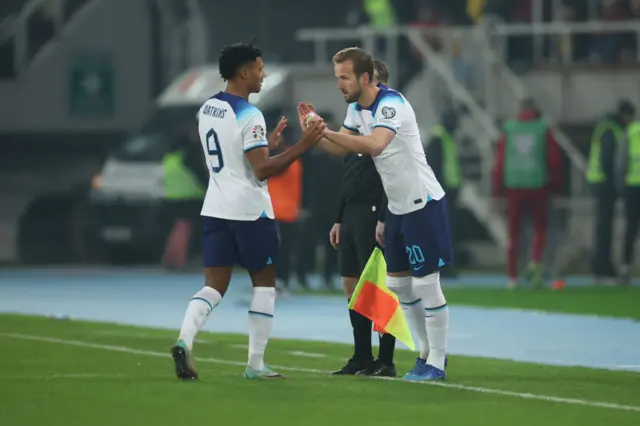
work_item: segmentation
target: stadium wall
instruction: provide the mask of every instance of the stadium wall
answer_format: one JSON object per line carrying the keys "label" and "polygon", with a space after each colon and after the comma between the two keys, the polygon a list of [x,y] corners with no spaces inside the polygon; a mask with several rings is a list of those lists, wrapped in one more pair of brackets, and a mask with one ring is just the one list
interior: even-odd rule
{"label": "stadium wall", "polygon": [[[124,0],[94,1],[81,18],[67,26],[59,38],[42,50],[27,70],[16,79],[0,82],[0,133],[68,132],[123,131],[136,126],[148,112],[151,100],[152,58],[150,21],[146,2]],[[82,95],[80,86],[87,83],[78,82],[78,72],[88,74],[93,70],[107,73],[107,79],[112,79],[110,88],[105,89],[105,96],[112,96],[113,104],[111,108],[102,107],[95,102],[91,116],[84,110],[72,111],[72,106]],[[88,59],[83,72],[80,55],[100,55],[101,59]]]}

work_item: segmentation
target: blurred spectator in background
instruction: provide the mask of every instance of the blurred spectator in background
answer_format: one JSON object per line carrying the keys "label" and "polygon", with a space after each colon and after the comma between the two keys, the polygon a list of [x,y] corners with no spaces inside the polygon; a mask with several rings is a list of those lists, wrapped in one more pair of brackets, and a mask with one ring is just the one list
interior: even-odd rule
{"label": "blurred spectator in background", "polygon": [[369,19],[370,26],[371,26],[377,29],[386,29],[395,27],[397,24],[396,12],[391,0],[363,0],[364,9]]}
{"label": "blurred spectator in background", "polygon": [[[394,28],[398,25],[398,22],[395,8],[391,0],[363,0],[364,8],[369,20],[369,25],[377,30],[382,30]],[[381,37],[376,37],[375,47],[376,55],[385,55],[386,49],[386,41]]]}
{"label": "blurred spectator in background", "polygon": [[472,23],[476,23],[482,18],[486,5],[487,7],[488,0],[467,0],[466,9],[467,14],[469,18]]}
{"label": "blurred spectator in background", "polygon": [[351,26],[355,27],[366,24],[368,20],[367,14],[364,10],[363,5],[363,0],[351,0],[346,8],[345,19],[347,26]]}
{"label": "blurred spectator in background", "polygon": [[[458,205],[458,193],[462,180],[459,155],[456,142],[454,136],[457,129],[459,120],[457,112],[454,107],[449,107],[442,115],[442,119],[441,124],[435,126],[433,133],[426,146],[427,161],[433,170],[437,179],[442,185],[447,195],[447,203],[450,223],[451,235],[455,248],[456,232],[459,223],[456,219],[460,216]],[[454,268],[444,268],[441,272],[443,276],[447,275],[451,276],[454,272]]]}
{"label": "blurred spectator in background", "polygon": [[[280,291],[288,289],[291,276],[291,270],[292,260],[296,252],[298,228],[302,197],[302,178],[303,172],[302,163],[299,158],[280,174],[272,177],[268,180],[268,188],[273,206],[275,219],[278,225],[280,248],[280,255],[276,266],[277,288]],[[277,151],[283,151],[290,148],[290,142],[287,138],[287,144]]]}
{"label": "blurred spectator in background", "polygon": [[[563,33],[556,37],[557,43],[557,50],[560,54],[560,58],[567,58],[572,61],[574,58],[573,54],[576,34],[570,33]],[[555,17],[558,21],[565,22],[574,22],[576,19],[576,12],[572,5],[565,3],[561,5],[559,16]]]}
{"label": "blurred spectator in background", "polygon": [[[592,61],[599,62],[603,62],[607,64],[613,63],[620,59],[623,35],[620,33],[613,33],[601,32],[593,36],[591,55]],[[607,22],[623,21],[629,19],[629,12],[622,0],[602,0],[602,13],[601,20]]]}
{"label": "blurred spectator in background", "polygon": [[620,276],[623,284],[630,284],[630,275],[633,264],[634,254],[634,247],[636,238],[640,224],[640,120],[632,123],[628,126],[627,137],[623,139],[623,143],[620,148],[619,165],[615,168],[618,172],[618,183],[624,198],[625,210],[625,220],[626,224],[624,237],[622,263],[620,270]]}
{"label": "blurred spectator in background", "polygon": [[[637,32],[630,32],[626,33],[621,33],[621,47],[620,58],[623,62],[630,63],[638,63],[638,56],[637,52],[639,47],[638,42],[638,36]],[[629,0],[628,7],[626,10],[627,20],[640,21],[640,0]]]}
{"label": "blurred spectator in background", "polygon": [[[528,35],[520,35],[508,38],[508,56],[510,60],[517,61],[523,63],[530,63],[533,58],[533,37]],[[512,23],[532,23],[532,0],[510,0],[508,4],[507,22]]]}
{"label": "blurred spectator in background", "polygon": [[592,271],[598,284],[611,284],[616,282],[617,274],[611,256],[611,251],[614,209],[617,196],[614,167],[617,147],[624,138],[627,125],[633,120],[635,113],[635,106],[628,101],[622,99],[614,113],[606,116],[599,121],[592,136],[586,180],[592,185],[596,212],[595,218],[594,245],[594,253],[592,263]]}
{"label": "blurred spectator in background", "polygon": [[[564,58],[575,61],[583,61],[588,60],[591,46],[591,35],[587,33],[563,33],[552,38],[557,44],[554,54],[559,54],[560,58]],[[563,0],[558,11],[558,15],[551,15],[552,21],[567,22],[583,22],[588,20],[589,6],[584,0]]]}
{"label": "blurred spectator in background", "polygon": [[168,211],[173,223],[167,242],[162,260],[163,266],[173,269],[184,269],[187,265],[190,245],[194,227],[198,225],[203,201],[209,181],[209,171],[203,159],[202,148],[198,131],[197,122],[175,133],[175,146],[163,156],[162,162],[165,191],[165,200],[169,207]]}
{"label": "blurred spectator in background", "polygon": [[[425,1],[420,3],[418,7],[416,19],[410,23],[410,26],[427,30],[431,28],[439,27],[442,23],[443,17],[438,13],[433,5],[431,1]],[[425,32],[424,38],[435,51],[440,51],[441,47],[441,41],[436,35]],[[423,58],[419,50],[413,47],[413,54],[415,58],[422,60]]]}
{"label": "blurred spectator in background", "polygon": [[475,90],[480,88],[481,75],[482,71],[477,66],[479,60],[478,55],[481,55],[482,50],[473,40],[461,33],[456,33],[450,39],[450,44],[452,49],[451,54],[451,63],[453,74],[457,81],[473,94]]}
{"label": "blurred spectator in background", "polygon": [[503,127],[503,134],[498,142],[493,178],[494,194],[499,197],[503,195],[503,189],[507,190],[508,252],[507,259],[508,267],[509,287],[513,288],[517,286],[518,239],[522,230],[523,218],[530,212],[534,228],[534,234],[531,258],[525,274],[526,279],[539,288],[542,284],[543,274],[541,262],[545,247],[550,197],[555,193],[559,193],[562,187],[562,168],[561,151],[548,126],[542,118],[537,107],[532,99],[525,99],[521,104],[517,120],[508,120]]}

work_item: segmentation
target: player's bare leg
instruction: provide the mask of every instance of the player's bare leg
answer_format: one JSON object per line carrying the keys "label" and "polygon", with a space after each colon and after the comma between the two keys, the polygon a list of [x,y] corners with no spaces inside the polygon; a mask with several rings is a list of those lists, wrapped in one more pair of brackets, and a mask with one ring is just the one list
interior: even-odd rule
{"label": "player's bare leg", "polygon": [[213,309],[219,304],[227,289],[231,278],[232,271],[232,267],[205,267],[205,285],[202,289],[195,293],[188,305],[177,342],[172,347],[171,352],[175,365],[176,374],[178,378],[187,380],[192,379],[197,379],[198,375],[195,368],[192,354],[193,350],[193,344],[195,337],[205,323]]}
{"label": "player's bare leg", "polygon": [[257,271],[251,271],[250,274],[253,286],[253,295],[249,311],[249,342],[248,363],[244,375],[245,378],[257,379],[270,378],[280,378],[284,377],[264,364],[264,356],[273,325],[276,293],[275,287],[276,277],[276,269],[274,265],[269,265]]}

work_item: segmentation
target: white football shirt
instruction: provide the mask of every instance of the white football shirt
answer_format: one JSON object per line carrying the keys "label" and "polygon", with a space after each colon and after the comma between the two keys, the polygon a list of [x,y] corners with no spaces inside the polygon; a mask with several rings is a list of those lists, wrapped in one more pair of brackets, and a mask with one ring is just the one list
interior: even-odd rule
{"label": "white football shirt", "polygon": [[427,162],[418,126],[413,108],[400,92],[381,86],[378,95],[370,107],[365,108],[356,103],[350,104],[343,127],[366,136],[370,135],[375,127],[386,127],[396,134],[380,155],[372,158],[379,173],[388,199],[389,212],[398,215],[406,214],[423,208],[429,199],[439,200],[445,195],[444,191]]}
{"label": "white football shirt", "polygon": [[245,153],[250,150],[268,146],[264,116],[259,109],[244,99],[224,92],[220,92],[205,102],[198,113],[200,137],[210,176],[209,184],[200,215],[233,220],[255,220],[261,217],[274,218],[273,209],[266,181],[257,180]]}

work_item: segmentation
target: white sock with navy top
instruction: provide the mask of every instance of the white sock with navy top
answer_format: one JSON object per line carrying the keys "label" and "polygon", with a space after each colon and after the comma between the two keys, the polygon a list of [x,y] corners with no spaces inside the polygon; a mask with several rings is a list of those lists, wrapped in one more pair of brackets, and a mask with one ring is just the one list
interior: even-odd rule
{"label": "white sock with navy top", "polygon": [[429,353],[426,359],[426,363],[444,371],[445,358],[447,348],[449,321],[449,312],[445,297],[442,291],[439,279],[439,272],[437,272],[426,276],[412,279],[415,293],[421,298],[423,303],[426,317],[426,329],[428,334],[429,344]]}
{"label": "white sock with navy top", "polygon": [[253,296],[249,311],[249,344],[248,363],[251,368],[258,371],[264,369],[264,355],[273,324],[274,318],[275,301],[276,293],[275,288],[269,287],[255,287],[253,290]]}
{"label": "white sock with navy top", "polygon": [[426,327],[424,306],[420,298],[415,294],[412,283],[412,277],[408,276],[404,277],[400,277],[386,276],[387,287],[397,295],[410,328],[415,331],[418,337],[419,343],[420,358],[427,360],[429,353],[429,340]]}
{"label": "white sock with navy top", "polygon": [[206,285],[193,296],[188,305],[183,321],[179,337],[179,340],[183,340],[189,350],[192,350],[194,340],[196,335],[201,329],[213,309],[220,303],[222,296],[218,291]]}

